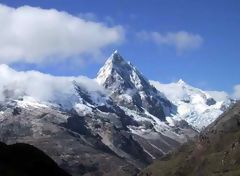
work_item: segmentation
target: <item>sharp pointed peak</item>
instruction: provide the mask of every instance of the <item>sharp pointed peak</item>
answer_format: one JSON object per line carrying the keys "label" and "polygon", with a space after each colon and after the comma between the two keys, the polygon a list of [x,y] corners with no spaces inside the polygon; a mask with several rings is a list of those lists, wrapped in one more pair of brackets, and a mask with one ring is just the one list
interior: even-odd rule
{"label": "sharp pointed peak", "polygon": [[112,64],[126,63],[126,62],[122,56],[120,54],[118,50],[115,50],[107,60],[106,63],[114,63]]}
{"label": "sharp pointed peak", "polygon": [[[98,82],[103,83],[106,81],[107,77],[108,77],[113,75],[113,71],[118,74],[124,77],[128,77],[126,74],[133,73],[139,76],[140,77],[144,77],[138,70],[131,62],[127,61],[121,56],[117,50],[115,50],[107,60],[103,66],[99,71],[97,75],[97,78]],[[123,76],[124,74],[126,75],[124,76]]]}
{"label": "sharp pointed peak", "polygon": [[113,54],[118,54],[118,50],[114,50]]}
{"label": "sharp pointed peak", "polygon": [[103,83],[106,79],[106,78],[112,74],[112,69],[120,69],[125,66],[126,66],[127,63],[119,53],[118,50],[115,50],[111,55],[106,61],[102,68],[99,71],[97,75],[97,81],[101,83]]}
{"label": "sharp pointed peak", "polygon": [[118,50],[114,50],[114,51],[111,56],[118,56],[122,57],[119,51]]}

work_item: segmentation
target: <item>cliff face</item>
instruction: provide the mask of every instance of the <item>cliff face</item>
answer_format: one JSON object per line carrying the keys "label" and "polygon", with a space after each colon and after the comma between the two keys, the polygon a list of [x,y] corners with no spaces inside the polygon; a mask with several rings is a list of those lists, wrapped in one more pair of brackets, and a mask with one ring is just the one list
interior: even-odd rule
{"label": "cliff face", "polygon": [[200,176],[213,175],[236,176],[240,175],[240,103],[238,102],[233,106],[203,131],[195,142],[191,142],[182,146],[179,150],[155,162],[139,174],[141,176],[189,176],[195,175]]}

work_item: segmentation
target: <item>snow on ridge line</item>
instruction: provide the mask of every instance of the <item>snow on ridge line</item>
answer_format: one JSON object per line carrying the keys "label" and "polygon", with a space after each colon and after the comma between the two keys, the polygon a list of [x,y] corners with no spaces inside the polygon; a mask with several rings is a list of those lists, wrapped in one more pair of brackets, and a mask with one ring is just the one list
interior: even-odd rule
{"label": "snow on ridge line", "polygon": [[171,118],[175,120],[181,120],[181,119],[185,120],[199,131],[214,121],[219,115],[223,113],[224,109],[230,105],[232,101],[228,96],[224,101],[220,101],[213,98],[209,92],[193,87],[189,85],[182,80],[175,83],[163,84],[157,81],[149,81],[157,89],[166,95],[177,107],[177,114]]}

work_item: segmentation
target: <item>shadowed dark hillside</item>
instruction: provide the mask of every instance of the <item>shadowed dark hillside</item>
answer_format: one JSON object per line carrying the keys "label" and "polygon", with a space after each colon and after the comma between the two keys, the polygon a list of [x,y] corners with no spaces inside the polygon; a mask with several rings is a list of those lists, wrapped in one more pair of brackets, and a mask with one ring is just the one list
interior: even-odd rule
{"label": "shadowed dark hillside", "polygon": [[227,111],[201,133],[196,141],[196,142],[189,143],[184,145],[177,151],[165,157],[161,160],[156,161],[142,172],[140,176],[240,176],[240,102],[238,102]]}
{"label": "shadowed dark hillside", "polygon": [[68,174],[60,168],[58,166],[54,161],[41,151],[38,149],[30,145],[20,143],[12,145],[7,145],[3,143],[0,143],[0,175],[3,176],[71,176]]}

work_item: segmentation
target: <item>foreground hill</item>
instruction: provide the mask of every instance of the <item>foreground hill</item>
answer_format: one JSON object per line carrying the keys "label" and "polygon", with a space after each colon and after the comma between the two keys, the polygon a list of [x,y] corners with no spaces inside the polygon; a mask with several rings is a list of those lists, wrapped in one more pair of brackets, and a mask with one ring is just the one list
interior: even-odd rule
{"label": "foreground hill", "polygon": [[16,144],[12,145],[7,145],[3,143],[0,143],[0,175],[3,176],[57,176],[71,176],[57,166],[58,165],[49,157],[41,151],[38,149],[30,145],[21,143]]}
{"label": "foreground hill", "polygon": [[139,176],[216,176],[240,176],[240,102],[238,102],[233,106],[202,132],[199,136],[196,142],[191,142],[183,146],[177,151],[165,157],[158,161],[156,161],[142,172]]}

